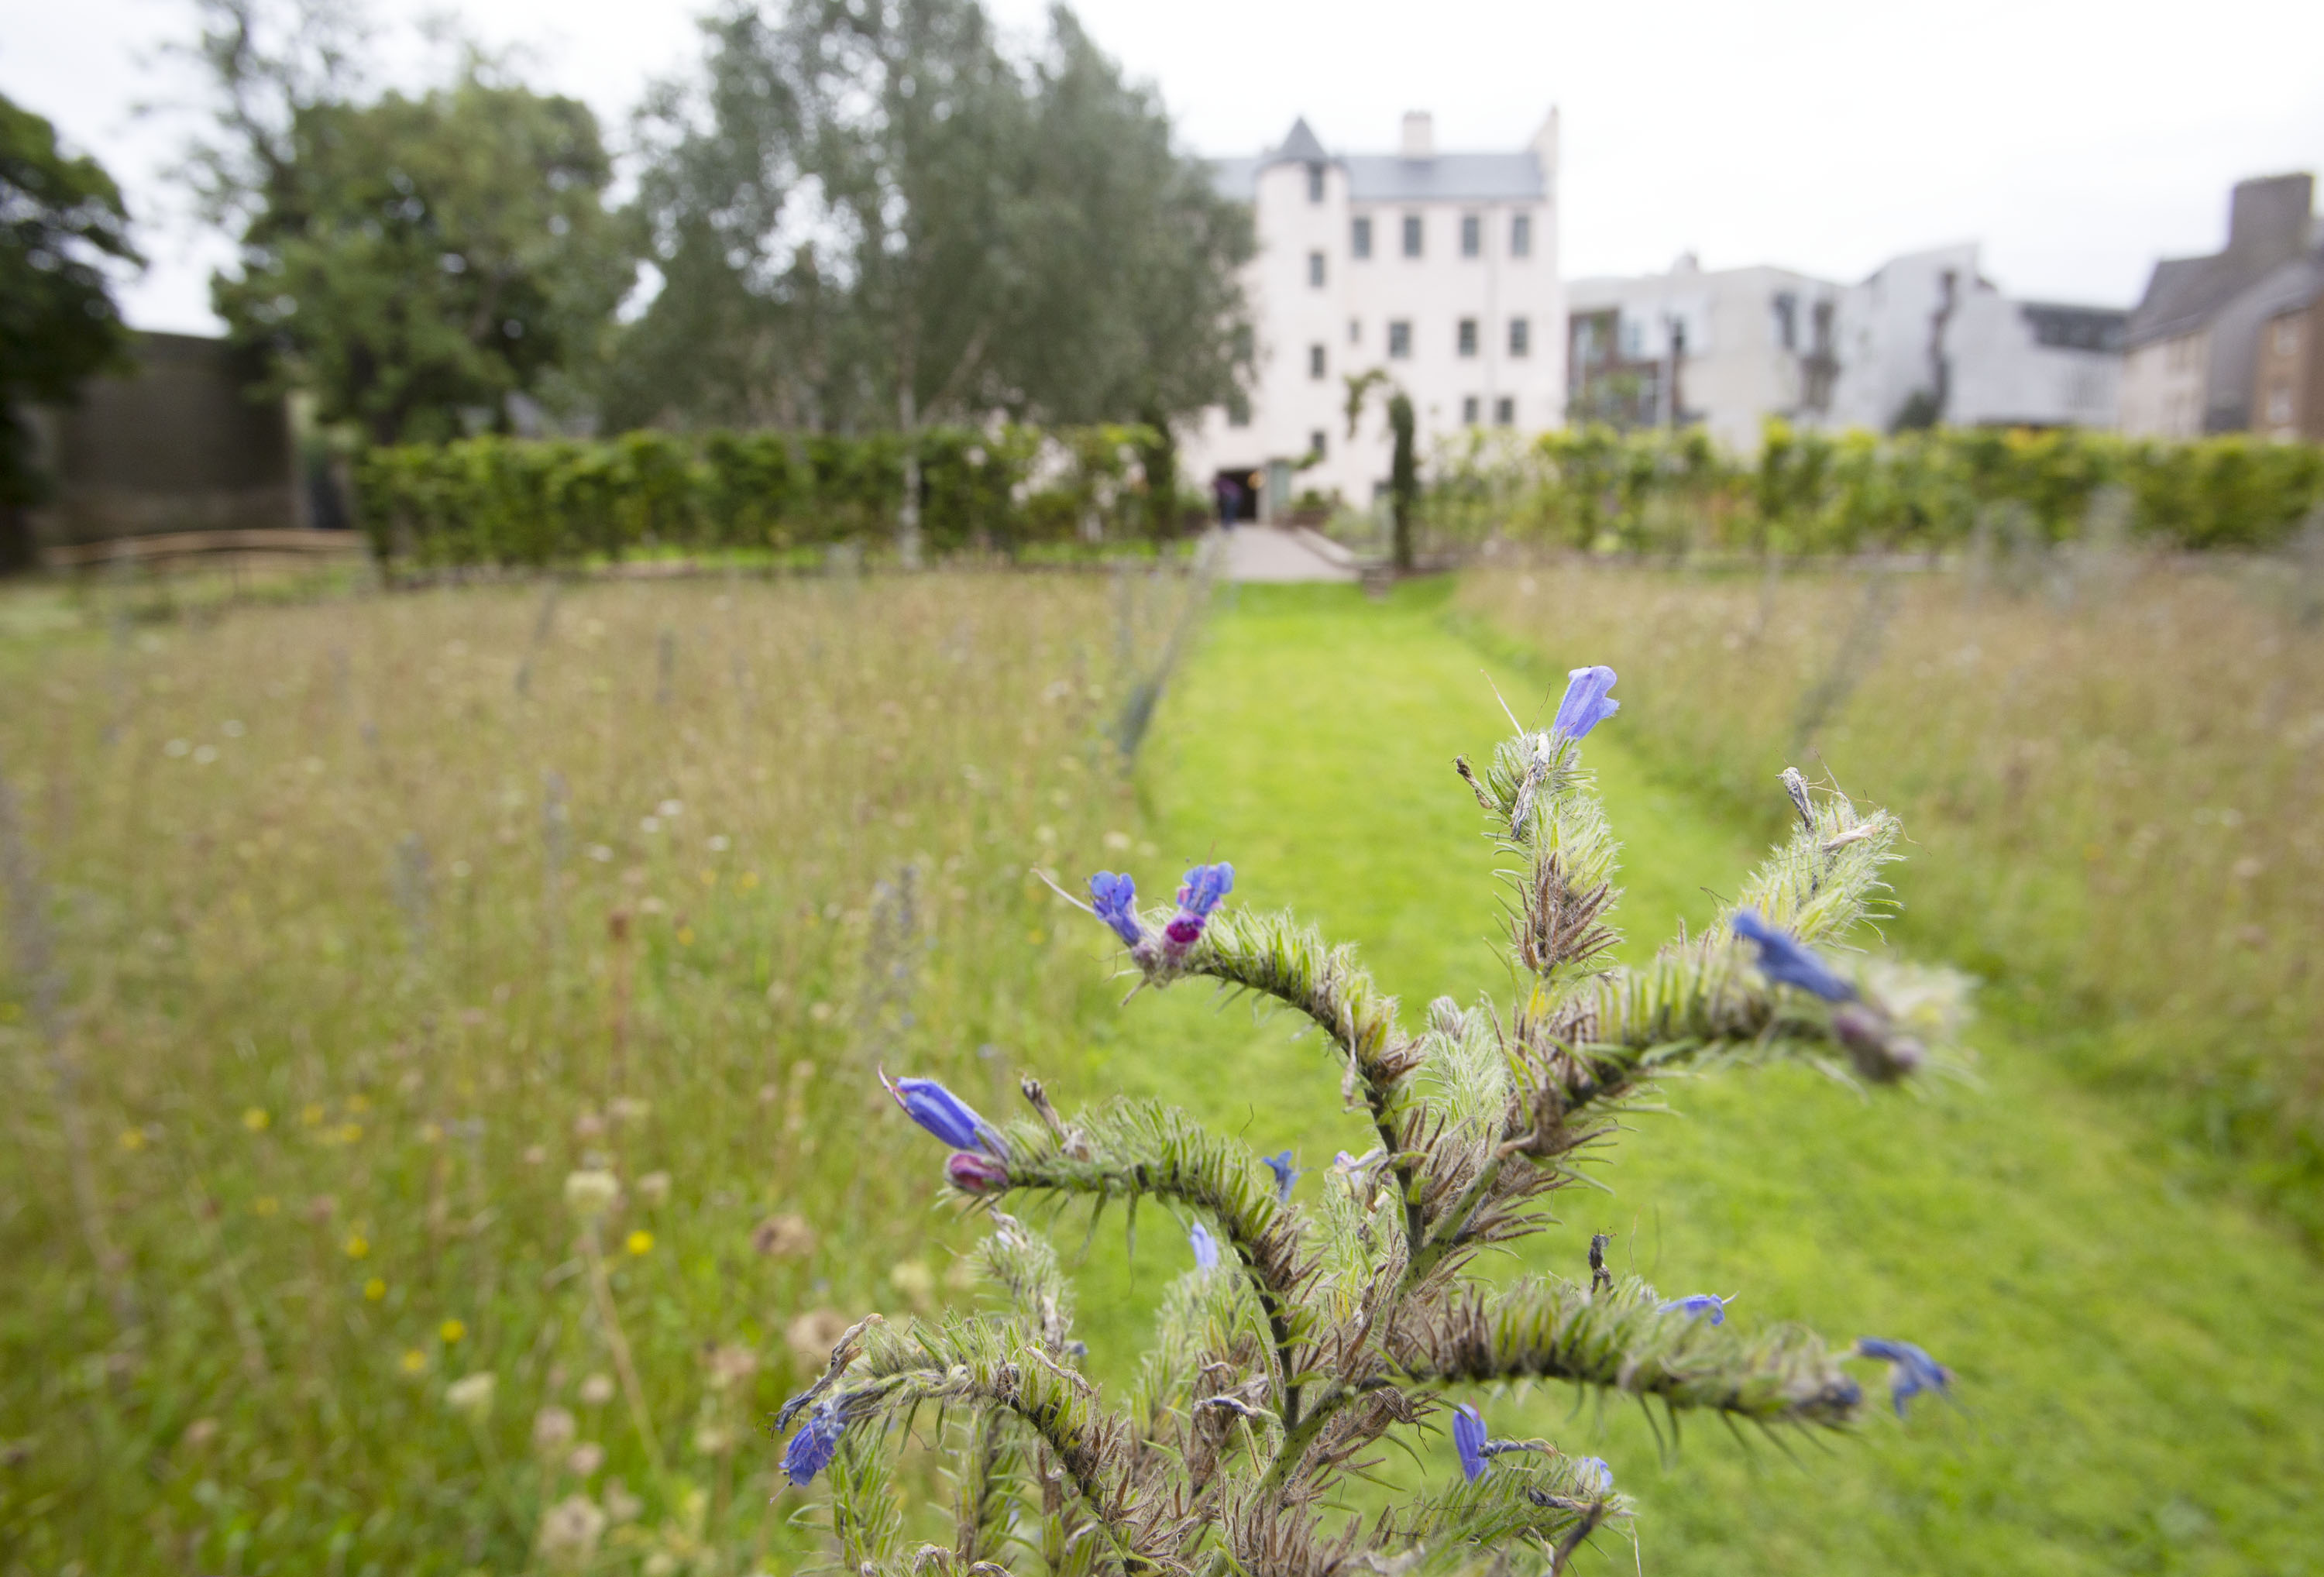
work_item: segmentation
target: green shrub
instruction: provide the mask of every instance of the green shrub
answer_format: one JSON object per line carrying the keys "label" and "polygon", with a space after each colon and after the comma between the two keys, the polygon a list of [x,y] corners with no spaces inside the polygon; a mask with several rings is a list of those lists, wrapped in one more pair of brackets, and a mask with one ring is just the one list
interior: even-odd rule
{"label": "green shrub", "polygon": [[1643,553],[1721,549],[1803,554],[1957,548],[1988,528],[2053,544],[2080,536],[2102,492],[2123,490],[2132,534],[2174,549],[2264,549],[2282,545],[2324,497],[2324,449],[2232,435],[2184,442],[2138,441],[2107,433],[1987,429],[1925,429],[1883,437],[1866,432],[1827,433],[1769,420],[1755,462],[1719,452],[1701,430],[1620,433],[1596,424],[1545,433],[1526,448],[1477,440],[1437,455],[1425,506],[1428,534],[1443,547],[1477,540],[1492,531],[1547,545]]}
{"label": "green shrub", "polygon": [[[939,553],[1074,540],[1092,518],[1109,540],[1175,534],[1169,510],[1151,502],[1145,472],[1168,447],[1154,429],[1111,425],[1050,429],[1009,425],[993,431],[964,427],[923,429],[909,453],[900,434],[838,435],[715,431],[696,438],[643,429],[606,440],[529,440],[487,435],[441,445],[388,446],[365,452],[355,467],[361,520],[379,559],[420,570],[477,566],[529,567],[617,558],[636,549],[775,549],[885,539],[895,530],[910,457],[918,461],[921,515],[927,547]],[[1038,466],[1045,473],[1041,488],[1029,486]]]}

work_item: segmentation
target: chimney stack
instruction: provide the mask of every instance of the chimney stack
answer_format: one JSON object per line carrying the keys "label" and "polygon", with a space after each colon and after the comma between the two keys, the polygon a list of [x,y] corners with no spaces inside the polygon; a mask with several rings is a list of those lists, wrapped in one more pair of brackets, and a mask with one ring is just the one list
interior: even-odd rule
{"label": "chimney stack", "polygon": [[1428,111],[1406,112],[1403,117],[1401,148],[1402,157],[1417,161],[1434,157],[1433,116]]}
{"label": "chimney stack", "polygon": [[2255,265],[2265,266],[2297,256],[2308,244],[2314,178],[2304,173],[2243,180],[2236,184],[2231,197],[2228,251],[2248,256]]}

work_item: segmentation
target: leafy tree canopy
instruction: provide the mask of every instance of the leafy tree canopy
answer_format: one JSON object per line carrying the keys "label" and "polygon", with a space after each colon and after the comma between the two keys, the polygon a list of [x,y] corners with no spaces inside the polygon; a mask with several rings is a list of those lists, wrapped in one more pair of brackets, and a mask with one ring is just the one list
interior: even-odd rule
{"label": "leafy tree canopy", "polygon": [[1127,83],[1063,6],[1052,11],[1047,46],[1026,60],[1004,52],[977,0],[794,0],[774,6],[734,3],[705,23],[708,48],[700,81],[662,88],[643,120],[651,152],[639,201],[665,288],[624,339],[608,414],[617,422],[770,423],[835,429],[899,426],[991,412],[1050,421],[1168,420],[1229,397],[1248,361],[1236,269],[1252,252],[1247,216],[1213,192],[1200,165],[1172,148],[1167,120],[1150,92]]}
{"label": "leafy tree canopy", "polygon": [[468,410],[503,411],[505,395],[521,391],[556,402],[594,371],[634,264],[622,224],[603,202],[613,171],[595,116],[585,104],[512,84],[471,51],[450,85],[418,95],[360,96],[360,19],[309,0],[285,13],[262,9],[262,0],[209,0],[201,52],[217,87],[220,138],[196,152],[213,211],[239,230],[239,271],[213,279],[213,300],[235,340],[264,348],[281,384],[311,389],[325,421],[358,421],[375,441],[450,437]]}
{"label": "leafy tree canopy", "polygon": [[107,261],[134,264],[141,261],[128,238],[126,212],[117,186],[94,159],[63,154],[51,123],[0,95],[0,510],[33,503],[37,492],[26,435],[12,411],[19,402],[67,401],[85,378],[124,360],[127,338],[105,270]]}

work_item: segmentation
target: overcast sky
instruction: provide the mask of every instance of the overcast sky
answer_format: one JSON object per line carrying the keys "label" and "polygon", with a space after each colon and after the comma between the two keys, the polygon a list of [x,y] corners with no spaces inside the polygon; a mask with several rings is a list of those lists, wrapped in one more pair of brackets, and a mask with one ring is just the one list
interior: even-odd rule
{"label": "overcast sky", "polygon": [[[2312,0],[1977,4],[1909,7],[1871,0],[1668,0],[1657,6],[1546,0],[1448,0],[1393,5],[1369,0],[1085,0],[1084,23],[1134,75],[1157,83],[1189,148],[1208,154],[1257,152],[1303,114],[1333,150],[1389,152],[1404,110],[1432,110],[1441,149],[1521,147],[1553,104],[1563,112],[1563,267],[1567,276],[1658,271],[1687,249],[1711,268],[1771,262],[1841,281],[1858,279],[1895,253],[1955,240],[1982,241],[1985,272],[2013,296],[2129,305],[2156,257],[2215,250],[2223,235],[2227,188],[2239,176],[2324,168],[2324,5]],[[214,330],[205,281],[225,250],[185,219],[165,171],[188,123],[136,107],[189,97],[183,69],[156,60],[157,46],[192,29],[185,0],[0,0],[0,91],[56,121],[69,140],[102,157],[124,184],[154,266],[127,294],[131,321],[153,329]],[[585,97],[619,138],[644,83],[696,58],[695,3],[667,0],[374,0],[379,15],[406,32],[383,58],[415,62],[410,19],[447,10],[486,42],[526,50],[533,80]],[[1029,39],[1044,25],[1045,0],[987,0],[1006,26]]]}

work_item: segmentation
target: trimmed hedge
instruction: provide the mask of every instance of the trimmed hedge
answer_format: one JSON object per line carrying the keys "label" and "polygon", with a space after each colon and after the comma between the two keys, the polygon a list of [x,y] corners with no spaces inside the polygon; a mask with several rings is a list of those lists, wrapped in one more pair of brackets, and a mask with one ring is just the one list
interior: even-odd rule
{"label": "trimmed hedge", "polygon": [[[419,568],[460,566],[540,566],[618,558],[641,548],[779,549],[892,539],[904,491],[907,449],[899,433],[861,436],[719,431],[695,438],[642,429],[604,440],[526,440],[488,435],[438,446],[411,445],[371,448],[355,465],[359,514],[379,559]],[[924,546],[934,554],[979,548],[1008,552],[1034,543],[1174,535],[1183,515],[1178,499],[1152,496],[1139,456],[1157,451],[1159,436],[1141,426],[1106,426],[1045,430],[1010,425],[994,432],[958,428],[926,429],[917,436]]]}
{"label": "trimmed hedge", "polygon": [[2181,549],[2265,549],[2282,545],[2324,500],[2324,447],[2233,435],[2181,442],[2128,439],[2115,434],[2072,430],[1938,429],[1882,437],[1860,431],[1830,435],[1770,421],[1756,463],[1720,452],[1700,430],[1620,434],[1596,425],[1545,433],[1527,446],[1484,438],[1439,455],[1426,505],[1427,524],[1441,547],[1489,534],[1589,549],[1659,552],[1711,548],[1813,553],[1955,548],[1984,533],[2012,543],[2070,541],[2086,533],[2103,498],[2115,499],[2113,528],[2135,540]]}

